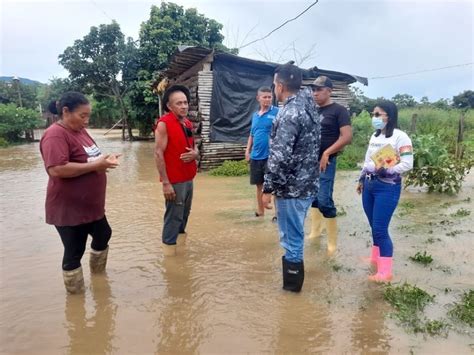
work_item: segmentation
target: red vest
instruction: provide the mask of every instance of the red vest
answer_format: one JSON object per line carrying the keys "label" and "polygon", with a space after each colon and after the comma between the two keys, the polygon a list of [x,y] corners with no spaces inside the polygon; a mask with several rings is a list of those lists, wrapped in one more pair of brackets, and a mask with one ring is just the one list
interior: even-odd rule
{"label": "red vest", "polygon": [[[170,112],[159,118],[158,122],[162,122],[166,124],[168,140],[167,146],[164,153],[164,158],[168,177],[171,184],[181,183],[192,180],[195,176],[197,171],[197,166],[196,161],[185,163],[180,159],[180,155],[187,152],[186,147],[194,148],[194,137],[188,137],[183,126],[182,125],[174,114]],[[183,122],[187,128],[192,129],[192,124],[186,117]]]}

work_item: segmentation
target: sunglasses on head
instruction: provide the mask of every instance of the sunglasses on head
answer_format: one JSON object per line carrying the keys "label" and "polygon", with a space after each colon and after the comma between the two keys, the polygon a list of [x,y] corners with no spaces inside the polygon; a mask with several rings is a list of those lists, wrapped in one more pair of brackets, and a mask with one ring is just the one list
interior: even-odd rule
{"label": "sunglasses on head", "polygon": [[375,117],[379,117],[387,114],[378,112],[373,112],[372,111],[371,116]]}

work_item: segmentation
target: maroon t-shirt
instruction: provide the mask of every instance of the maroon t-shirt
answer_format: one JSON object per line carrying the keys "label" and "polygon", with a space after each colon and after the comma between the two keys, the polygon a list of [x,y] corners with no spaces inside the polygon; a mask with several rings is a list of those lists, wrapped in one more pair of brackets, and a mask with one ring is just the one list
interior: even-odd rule
{"label": "maroon t-shirt", "polygon": [[[101,219],[105,213],[106,172],[90,172],[77,177],[69,178],[49,177],[46,200],[46,223],[58,226],[73,226],[91,222]],[[49,127],[45,132],[40,143],[40,149],[44,162],[46,170],[51,167],[68,164],[68,162],[85,163],[98,158],[102,153],[85,129],[76,132],[56,123]]]}

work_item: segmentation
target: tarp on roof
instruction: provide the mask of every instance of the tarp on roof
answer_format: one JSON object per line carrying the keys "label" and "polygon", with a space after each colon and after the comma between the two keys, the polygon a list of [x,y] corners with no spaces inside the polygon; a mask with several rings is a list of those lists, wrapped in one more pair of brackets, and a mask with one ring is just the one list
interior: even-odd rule
{"label": "tarp on roof", "polygon": [[251,115],[259,108],[255,98],[259,87],[266,86],[271,87],[273,79],[274,66],[261,62],[256,65],[255,61],[250,62],[235,60],[234,56],[230,56],[223,54],[219,54],[214,57],[213,68],[213,91],[210,116],[211,130],[210,139],[214,142],[233,142],[246,143],[249,134],[251,123]]}

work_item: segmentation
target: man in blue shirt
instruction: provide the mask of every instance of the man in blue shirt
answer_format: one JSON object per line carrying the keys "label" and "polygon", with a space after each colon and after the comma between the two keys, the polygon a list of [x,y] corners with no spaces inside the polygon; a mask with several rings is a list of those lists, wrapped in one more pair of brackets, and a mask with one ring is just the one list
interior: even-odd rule
{"label": "man in blue shirt", "polygon": [[259,110],[254,113],[252,117],[252,124],[245,154],[246,160],[250,162],[250,185],[256,185],[257,209],[255,213],[255,217],[263,217],[265,208],[262,201],[262,191],[267,161],[269,154],[269,141],[273,120],[276,118],[278,111],[277,107],[272,106],[272,90],[268,87],[262,87],[258,89],[256,100],[259,104]]}

